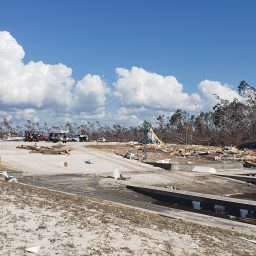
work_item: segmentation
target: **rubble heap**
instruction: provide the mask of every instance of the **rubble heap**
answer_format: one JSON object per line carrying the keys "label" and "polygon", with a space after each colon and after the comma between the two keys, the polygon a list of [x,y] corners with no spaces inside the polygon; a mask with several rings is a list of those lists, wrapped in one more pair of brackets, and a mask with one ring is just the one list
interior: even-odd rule
{"label": "rubble heap", "polygon": [[167,153],[170,157],[197,158],[208,160],[219,161],[237,161],[242,162],[245,167],[256,167],[256,150],[245,149],[241,150],[235,147],[227,147],[229,146],[221,147],[208,146],[194,145],[185,145],[163,144],[148,144],[146,145],[132,145],[133,149],[137,151],[142,151],[146,150],[155,152],[156,151]]}
{"label": "rubble heap", "polygon": [[69,147],[65,145],[59,144],[52,146],[37,146],[36,144],[34,145],[21,145],[16,147],[16,148],[30,150],[29,153],[33,153],[50,154],[55,154],[53,155],[62,154],[69,154],[72,149]]}

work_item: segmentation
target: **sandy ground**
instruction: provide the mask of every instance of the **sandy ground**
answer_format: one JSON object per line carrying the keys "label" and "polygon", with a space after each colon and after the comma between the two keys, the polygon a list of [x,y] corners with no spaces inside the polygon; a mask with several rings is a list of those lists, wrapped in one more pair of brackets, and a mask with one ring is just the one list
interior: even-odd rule
{"label": "sandy ground", "polygon": [[[227,223],[214,225],[214,218],[205,219],[200,222],[200,214],[190,214],[183,217],[181,213],[171,211],[165,216],[141,210],[83,196],[66,194],[20,184],[13,184],[0,181],[0,255],[20,256],[29,255],[25,250],[29,246],[40,246],[39,255],[208,255],[255,255],[256,245],[240,238],[256,239],[254,226],[245,224],[237,224],[239,228],[235,228]],[[113,154],[85,147],[86,143],[69,143],[74,148],[70,155],[45,155],[33,153],[22,149],[16,149],[17,145],[34,143],[12,142],[0,142],[0,152],[2,163],[7,167],[21,172],[32,179],[38,175],[44,179],[45,175],[51,175],[82,174],[84,180],[97,179],[98,187],[107,188],[111,187],[118,188],[119,184],[113,179],[106,178],[117,168],[126,176],[130,178],[127,182],[140,182],[146,185],[183,184],[180,188],[201,189],[207,184],[207,189],[213,193],[229,193],[241,189],[241,183],[228,181],[215,177],[209,175],[180,172],[170,172],[133,160],[129,160]],[[219,192],[215,189],[218,185],[226,189]],[[85,164],[86,160],[91,160],[94,164]],[[51,143],[38,143],[38,145],[51,145]],[[64,161],[68,163],[67,167],[64,166]],[[69,180],[72,186],[73,181]]]}
{"label": "sandy ground", "polygon": [[[22,142],[8,142],[0,141],[0,154],[2,158],[2,163],[12,169],[23,171],[27,175],[42,175],[65,174],[72,173],[89,174],[112,173],[114,168],[118,168],[124,172],[133,172],[152,171],[160,168],[158,168],[136,161],[136,163],[113,154],[104,152],[94,149],[84,147],[90,143],[67,143],[67,145],[71,146],[73,149],[69,155],[45,155],[37,153],[29,153],[29,150],[20,149],[16,149],[16,146],[21,145],[34,145],[34,143]],[[44,145],[49,146],[57,144],[47,142],[40,142],[36,144],[40,146]],[[89,165],[85,164],[86,160],[90,160],[95,164]],[[67,167],[64,166],[64,162],[67,162]]]}
{"label": "sandy ground", "polygon": [[[217,194],[221,195],[241,193],[255,193],[255,186],[250,187],[245,183],[202,173],[175,171],[168,171],[134,160],[126,159],[120,156],[93,148],[87,146],[96,143],[66,143],[73,148],[70,155],[45,155],[38,153],[29,153],[29,150],[19,149],[15,147],[22,144],[31,145],[35,143],[15,142],[6,142],[2,141],[0,144],[0,154],[3,164],[9,168],[23,172],[23,175],[30,176],[70,174],[95,175],[105,177],[112,176],[113,171],[116,167],[125,176],[130,179],[125,183],[151,185],[163,187],[169,185],[175,185],[178,189],[196,192],[204,192],[210,194]],[[57,145],[49,142],[39,142],[37,146],[46,145]],[[108,179],[99,181],[103,187],[106,182],[108,185]],[[90,160],[93,164],[85,164],[86,160]],[[67,161],[67,168],[63,165]]]}
{"label": "sandy ground", "polygon": [[24,250],[30,246],[41,246],[38,255],[255,255],[256,245],[240,238],[256,239],[256,236],[248,236],[248,234],[219,228],[215,228],[180,220],[169,218],[138,210],[83,197],[54,192],[19,184],[13,184],[0,181],[1,190],[0,195],[1,210],[0,231],[0,255],[20,256],[31,255]]}

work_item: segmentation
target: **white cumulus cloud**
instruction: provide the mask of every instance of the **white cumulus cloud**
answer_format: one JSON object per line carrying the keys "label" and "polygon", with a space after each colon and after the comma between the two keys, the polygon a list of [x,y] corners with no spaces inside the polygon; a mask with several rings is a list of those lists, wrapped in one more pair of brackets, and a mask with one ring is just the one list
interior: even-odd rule
{"label": "white cumulus cloud", "polygon": [[63,64],[58,64],[54,65],[46,64],[41,61],[37,62],[31,61],[26,64],[23,61],[25,53],[22,47],[8,31],[0,31],[0,106],[10,112],[20,110],[19,117],[25,112],[27,116],[29,110],[31,115],[33,110],[35,112],[48,110],[57,113],[71,111],[76,114],[79,114],[79,111],[94,112],[104,108],[105,98],[105,94],[109,91],[103,80],[98,75],[85,75],[81,81],[76,82],[72,77],[72,69]]}
{"label": "white cumulus cloud", "polygon": [[0,32],[0,104],[6,106],[12,106],[24,108],[32,107],[36,108],[49,107],[58,107],[62,108],[67,106],[70,102],[71,96],[70,90],[75,81],[71,78],[72,70],[63,64],[51,65],[45,64],[42,62],[34,62],[32,61],[27,64],[22,63],[25,54],[23,49],[10,34],[9,32]]}
{"label": "white cumulus cloud", "polygon": [[0,31],[0,60],[1,65],[5,64],[6,65],[11,64],[17,60],[20,60],[24,58],[25,54],[24,50],[23,49],[11,35],[9,32],[5,31]]}
{"label": "white cumulus cloud", "polygon": [[218,103],[218,100],[215,95],[216,95],[222,99],[231,101],[235,99],[241,100],[241,98],[236,90],[234,90],[231,88],[226,84],[222,85],[219,81],[215,81],[203,80],[205,81],[201,81],[199,85],[198,84],[199,91],[203,94],[206,99],[206,105],[211,106],[216,105],[214,104]]}
{"label": "white cumulus cloud", "polygon": [[187,110],[195,110],[195,104],[200,105],[201,103],[201,99],[199,95],[195,93],[191,95],[184,92],[182,84],[178,82],[174,76],[164,76],[144,70],[143,68],[133,67],[129,70],[124,68],[117,68],[116,72],[118,76],[118,79],[115,85],[115,95],[121,98],[122,105],[126,106],[135,107],[144,107],[150,109],[168,110],[169,111],[174,109],[181,108]]}
{"label": "white cumulus cloud", "polygon": [[[89,74],[85,75],[80,81],[75,81],[72,76],[72,69],[64,64],[49,65],[41,61],[24,63],[25,52],[23,48],[8,31],[0,31],[0,117],[16,118],[18,120],[27,119],[36,120],[47,120],[48,117],[57,122],[74,119],[87,120],[100,120],[104,122],[115,122],[127,124],[131,124],[140,123],[144,120],[153,120],[159,115],[163,114],[167,117],[178,108],[188,111],[202,110],[206,110],[218,102],[214,94],[218,95],[222,99],[232,100],[235,98],[242,100],[238,93],[226,84],[224,85],[217,81],[211,81],[207,80],[201,81],[198,87],[199,92],[190,94],[184,91],[183,85],[173,76],[164,76],[135,66],[130,69],[122,68],[116,68],[117,79],[113,86],[113,94],[117,97],[113,97],[110,93],[110,89],[105,82],[99,75]],[[106,109],[106,102],[111,103],[111,111]]]}
{"label": "white cumulus cloud", "polygon": [[109,91],[109,89],[106,84],[101,78],[100,76],[96,75],[87,74],[82,80],[77,83],[74,93],[73,102],[72,106],[73,110],[80,112],[94,112],[94,111],[99,109],[100,108],[104,108],[105,101],[106,99],[106,95]]}

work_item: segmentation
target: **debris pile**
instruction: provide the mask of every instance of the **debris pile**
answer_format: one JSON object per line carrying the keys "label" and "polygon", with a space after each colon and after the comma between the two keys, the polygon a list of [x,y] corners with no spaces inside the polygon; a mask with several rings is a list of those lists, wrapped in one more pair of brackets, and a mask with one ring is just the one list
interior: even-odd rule
{"label": "debris pile", "polygon": [[134,159],[135,158],[135,154],[131,152],[127,152],[123,157],[129,159]]}
{"label": "debris pile", "polygon": [[256,167],[256,151],[254,150],[246,149],[240,150],[235,147],[221,147],[193,145],[184,145],[162,144],[149,144],[145,145],[134,145],[134,150],[140,151],[155,152],[160,152],[167,153],[171,157],[192,158],[205,160],[212,161],[238,161],[242,162],[245,167]]}
{"label": "debris pile", "polygon": [[0,173],[0,175],[4,176],[5,181],[8,182],[12,182],[17,183],[17,181],[16,177],[12,176],[9,176],[5,170],[4,172]]}
{"label": "debris pile", "polygon": [[66,146],[60,144],[52,146],[37,146],[36,144],[34,145],[23,145],[17,146],[17,148],[22,149],[30,150],[29,154],[30,153],[34,153],[49,154],[57,155],[58,154],[69,154],[72,149],[70,147]]}
{"label": "debris pile", "polygon": [[175,185],[171,185],[169,186],[167,185],[162,187],[165,189],[173,190],[174,191],[179,190]]}
{"label": "debris pile", "polygon": [[[211,146],[193,145],[189,145],[167,144],[162,142],[157,136],[154,132],[152,127],[145,131],[144,137],[141,139],[141,143],[128,142],[126,145],[128,147],[128,151],[126,147],[126,152],[120,152],[121,148],[120,148],[119,152],[114,152],[117,154],[129,159],[144,160],[153,161],[162,160],[164,155],[165,159],[171,158],[173,159],[178,158],[187,159],[184,161],[192,161],[198,159],[199,161],[203,160],[207,162],[210,161],[238,161],[243,163],[244,167],[256,167],[256,150],[243,149],[239,149],[235,147],[230,146],[220,147]],[[144,158],[142,158],[140,153],[144,154]]]}

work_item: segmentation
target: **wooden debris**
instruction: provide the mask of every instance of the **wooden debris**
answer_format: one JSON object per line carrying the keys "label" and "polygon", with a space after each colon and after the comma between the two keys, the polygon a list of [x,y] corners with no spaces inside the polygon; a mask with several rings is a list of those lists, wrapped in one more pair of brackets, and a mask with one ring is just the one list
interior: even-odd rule
{"label": "wooden debris", "polygon": [[28,145],[22,145],[15,147],[18,148],[23,149],[30,150],[29,153],[33,153],[50,154],[55,154],[53,155],[62,154],[69,154],[71,150],[71,148],[67,146],[64,146],[60,144],[61,145],[49,146],[48,147],[46,146]]}
{"label": "wooden debris", "polygon": [[[239,161],[243,163],[244,167],[256,168],[256,151],[247,149],[245,150],[240,150],[235,147],[228,147],[228,146],[221,148],[221,147],[194,145],[180,145],[160,144],[148,144],[145,149],[150,152],[161,151],[165,153],[169,153],[170,157],[176,157],[189,158],[194,157],[212,161],[223,161],[221,160],[230,161]],[[134,145],[135,149],[138,151],[144,151],[145,145]]]}

